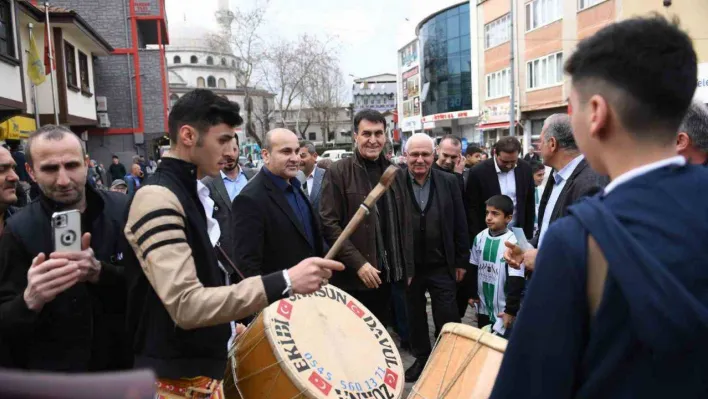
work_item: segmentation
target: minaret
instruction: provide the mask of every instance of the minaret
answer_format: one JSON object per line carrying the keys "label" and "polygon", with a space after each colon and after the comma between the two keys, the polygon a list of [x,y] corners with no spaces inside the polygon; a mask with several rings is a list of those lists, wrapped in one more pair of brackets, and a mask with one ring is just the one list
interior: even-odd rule
{"label": "minaret", "polygon": [[231,25],[234,19],[234,15],[230,8],[230,0],[218,0],[218,8],[216,14],[217,23],[218,23],[226,37],[231,37]]}

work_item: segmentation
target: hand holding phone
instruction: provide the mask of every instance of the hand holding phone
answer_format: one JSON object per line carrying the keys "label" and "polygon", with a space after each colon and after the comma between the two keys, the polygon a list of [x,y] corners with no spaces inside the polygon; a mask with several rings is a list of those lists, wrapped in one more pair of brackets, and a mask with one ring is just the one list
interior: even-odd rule
{"label": "hand holding phone", "polygon": [[24,292],[23,297],[27,307],[32,311],[39,312],[45,304],[50,302],[60,293],[70,288],[79,281],[80,274],[79,269],[77,264],[66,259],[53,259],[47,260],[45,254],[41,253],[34,258],[27,275],[28,285]]}

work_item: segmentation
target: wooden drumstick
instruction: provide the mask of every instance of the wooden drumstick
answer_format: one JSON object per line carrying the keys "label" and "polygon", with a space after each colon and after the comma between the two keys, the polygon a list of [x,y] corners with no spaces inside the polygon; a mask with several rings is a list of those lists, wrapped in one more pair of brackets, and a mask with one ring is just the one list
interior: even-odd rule
{"label": "wooden drumstick", "polygon": [[355,214],[349,222],[327,254],[325,259],[333,259],[339,251],[344,241],[348,239],[358,227],[363,220],[370,212],[375,205],[377,200],[381,197],[390,186],[394,180],[399,168],[391,164],[384,172],[379,182],[364,200]]}

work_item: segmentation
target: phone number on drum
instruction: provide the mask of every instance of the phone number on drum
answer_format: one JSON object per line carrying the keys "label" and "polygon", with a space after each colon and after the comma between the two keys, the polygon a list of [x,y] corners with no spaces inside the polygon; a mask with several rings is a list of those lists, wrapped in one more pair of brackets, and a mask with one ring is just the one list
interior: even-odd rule
{"label": "phone number on drum", "polygon": [[[341,389],[356,392],[368,391],[376,388],[380,385],[375,378],[376,376],[380,381],[384,380],[386,371],[382,368],[378,367],[373,377],[366,380],[363,383],[340,380]],[[332,373],[328,371],[314,359],[311,353],[307,352],[303,356],[314,370],[331,382],[332,380]]]}

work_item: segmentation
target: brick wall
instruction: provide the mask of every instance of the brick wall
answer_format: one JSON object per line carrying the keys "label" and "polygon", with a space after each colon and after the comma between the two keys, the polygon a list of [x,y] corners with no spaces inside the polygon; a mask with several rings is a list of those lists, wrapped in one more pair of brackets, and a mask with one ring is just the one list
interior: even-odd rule
{"label": "brick wall", "polygon": [[165,132],[163,85],[161,70],[160,56],[160,52],[156,50],[139,50],[140,61],[141,83],[143,99],[144,121],[144,133],[152,133]]}
{"label": "brick wall", "polygon": [[130,33],[130,26],[128,22],[129,12],[128,0],[55,0],[50,3],[55,6],[59,6],[69,8],[77,12],[89,25],[115,48],[127,48],[132,46],[132,41]]}
{"label": "brick wall", "polygon": [[[135,72],[132,68],[132,55],[114,55],[105,57],[98,57],[95,63],[95,72],[96,96],[106,96],[108,104],[108,113],[112,128],[130,128],[137,127],[138,123],[136,106],[137,104],[135,93],[135,84],[132,76]],[[132,87],[132,98],[131,95],[131,85]]]}

